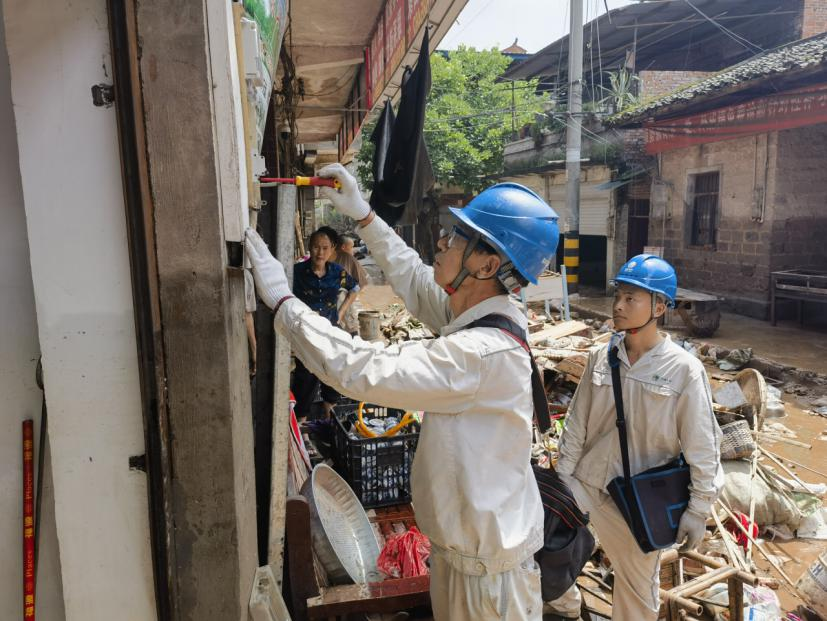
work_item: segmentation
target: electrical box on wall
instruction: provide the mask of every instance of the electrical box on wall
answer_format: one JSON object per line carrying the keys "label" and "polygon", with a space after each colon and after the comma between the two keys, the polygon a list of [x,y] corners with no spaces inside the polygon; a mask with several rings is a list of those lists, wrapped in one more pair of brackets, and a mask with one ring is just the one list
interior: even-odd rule
{"label": "electrical box on wall", "polygon": [[241,21],[242,42],[244,67],[246,79],[258,85],[262,82],[261,68],[262,64],[260,43],[259,42],[258,25],[254,20],[244,17]]}
{"label": "electrical box on wall", "polygon": [[668,183],[658,178],[654,178],[652,183],[651,190],[651,209],[650,216],[654,218],[668,218],[672,216],[668,206],[669,198],[670,188]]}
{"label": "electrical box on wall", "polygon": [[267,171],[264,157],[258,153],[252,152],[251,155],[251,159],[252,175],[257,178],[265,175]]}

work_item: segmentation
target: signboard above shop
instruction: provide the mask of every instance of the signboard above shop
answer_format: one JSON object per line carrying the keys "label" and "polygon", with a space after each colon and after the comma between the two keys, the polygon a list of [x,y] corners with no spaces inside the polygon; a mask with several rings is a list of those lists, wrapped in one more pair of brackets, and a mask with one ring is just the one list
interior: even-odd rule
{"label": "signboard above shop", "polygon": [[453,8],[454,4],[432,0],[386,0],[383,10],[380,14],[370,40],[370,44],[365,51],[366,84],[360,84],[358,78],[353,86],[348,105],[353,106],[358,115],[355,121],[350,111],[344,112],[342,128],[339,133],[339,154],[341,158],[349,149],[369,111],[381,104],[380,99],[394,76],[403,64],[407,53],[418,51],[417,47],[422,36],[421,30],[427,19],[430,11],[438,4]]}

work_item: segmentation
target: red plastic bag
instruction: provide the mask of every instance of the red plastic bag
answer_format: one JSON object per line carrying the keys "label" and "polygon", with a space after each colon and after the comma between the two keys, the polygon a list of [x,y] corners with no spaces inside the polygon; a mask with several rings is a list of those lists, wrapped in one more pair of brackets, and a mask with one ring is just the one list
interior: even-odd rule
{"label": "red plastic bag", "polygon": [[[732,520],[729,520],[726,526],[728,531],[730,531],[736,539],[737,543],[745,549],[747,548],[749,540],[743,531],[737,525],[732,523]],[[735,511],[735,515],[743,527],[751,534],[754,539],[758,537],[759,531],[757,524],[751,523],[747,515]]]}
{"label": "red plastic bag", "polygon": [[393,578],[406,578],[427,575],[429,571],[426,562],[430,555],[430,540],[413,525],[407,532],[394,535],[387,540],[377,560],[378,569],[387,576]]}

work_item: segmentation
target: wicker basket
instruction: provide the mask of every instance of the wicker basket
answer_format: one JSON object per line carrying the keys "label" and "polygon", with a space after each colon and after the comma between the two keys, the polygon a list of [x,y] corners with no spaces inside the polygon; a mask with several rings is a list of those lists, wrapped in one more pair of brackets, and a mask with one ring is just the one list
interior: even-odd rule
{"label": "wicker basket", "polygon": [[756,448],[750,429],[749,423],[744,420],[740,420],[721,426],[721,430],[723,434],[720,447],[721,451],[721,459],[726,460],[731,460],[738,459],[750,456]]}
{"label": "wicker basket", "polygon": [[757,415],[757,429],[760,430],[763,425],[768,398],[768,392],[765,380],[761,373],[752,368],[745,368],[736,375],[735,380],[739,385],[749,405],[743,406],[742,413],[746,414],[749,421],[752,422],[752,418]]}

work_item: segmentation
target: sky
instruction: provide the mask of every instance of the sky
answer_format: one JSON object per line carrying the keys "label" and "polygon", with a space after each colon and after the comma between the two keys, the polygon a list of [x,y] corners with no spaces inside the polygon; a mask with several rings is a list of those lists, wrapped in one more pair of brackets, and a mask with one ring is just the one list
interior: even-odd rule
{"label": "sky", "polygon": [[[519,45],[533,54],[567,33],[569,29],[568,0],[468,0],[455,23],[439,45],[438,49],[455,49],[460,44],[483,49],[494,47],[502,49],[511,45],[516,37]],[[605,4],[611,9],[633,4],[634,0],[584,0],[584,23],[606,12]]]}

